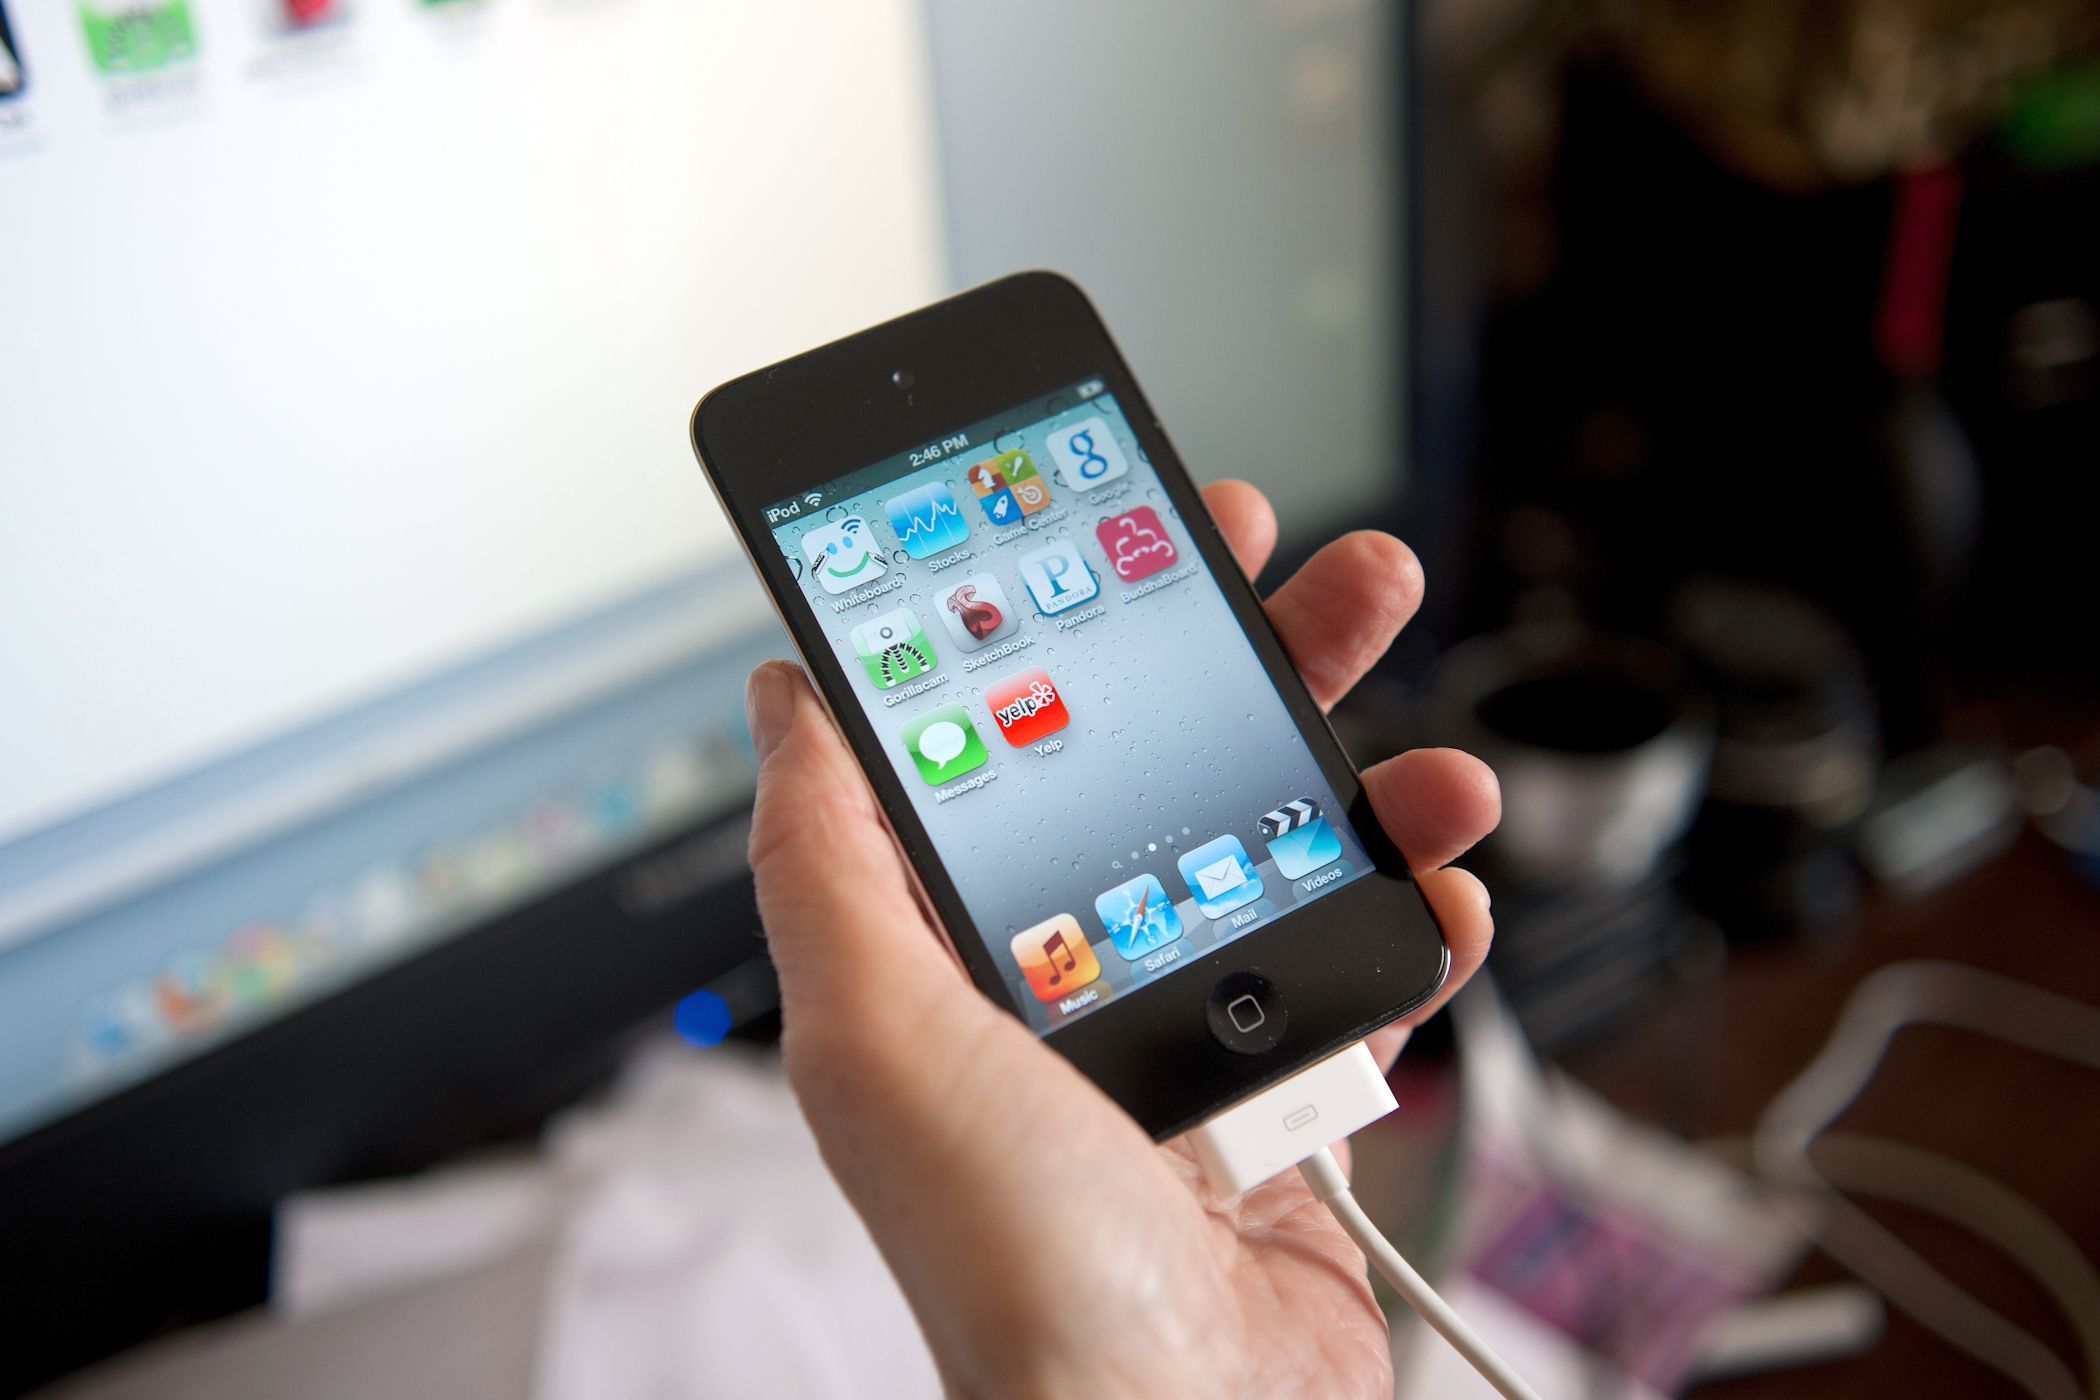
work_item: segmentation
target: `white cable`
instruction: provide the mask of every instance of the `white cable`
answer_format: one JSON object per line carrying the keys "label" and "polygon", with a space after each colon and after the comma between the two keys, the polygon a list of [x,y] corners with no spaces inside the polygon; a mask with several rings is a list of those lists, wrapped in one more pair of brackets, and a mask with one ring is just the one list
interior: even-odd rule
{"label": "white cable", "polygon": [[[2037,1400],[2100,1396],[2100,1332],[2090,1312],[2096,1284],[2091,1265],[2042,1214],[2006,1188],[1982,1189],[1980,1175],[1935,1154],[1869,1139],[1822,1135],[1872,1079],[1897,1029],[1928,1022],[1967,1030],[2100,1069],[2100,1009],[1978,969],[1942,962],[1915,961],[1885,966],[1860,983],[1818,1057],[1769,1105],[1755,1133],[1755,1158],[1763,1175],[1810,1193],[1776,1199],[1830,1255],[1942,1338],[2012,1379]],[[1990,1239],[2025,1267],[2070,1317],[2087,1362],[2088,1384],[2084,1387],[2054,1351],[1954,1283],[1834,1189],[1845,1187],[1925,1207]],[[1811,1148],[1827,1141],[1832,1151],[1812,1159]]]}
{"label": "white cable", "polygon": [[1512,1370],[1428,1284],[1368,1217],[1351,1193],[1347,1180],[1331,1152],[1324,1148],[1298,1164],[1298,1170],[1315,1197],[1325,1204],[1346,1233],[1362,1249],[1373,1266],[1411,1308],[1507,1400],[1540,1400],[1536,1392]]}

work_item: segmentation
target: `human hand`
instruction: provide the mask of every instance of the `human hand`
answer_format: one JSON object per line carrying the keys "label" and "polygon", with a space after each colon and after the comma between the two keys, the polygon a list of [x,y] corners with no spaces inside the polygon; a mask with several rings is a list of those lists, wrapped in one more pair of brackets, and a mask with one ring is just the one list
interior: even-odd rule
{"label": "human hand", "polygon": [[[1366,1280],[1364,1258],[1293,1172],[1231,1199],[1213,1196],[1181,1139],[1162,1145],[1009,1012],[981,995],[927,921],[865,777],[798,667],[770,661],[751,676],[746,707],[762,764],[750,848],[758,896],[782,990],[785,1068],[826,1160],[901,1283],[950,1390],[969,1395],[1391,1395],[1387,1328]],[[1492,933],[1486,891],[1469,873],[1444,867],[1493,827],[1500,814],[1497,782],[1480,761],[1452,750],[1415,750],[1366,769],[1361,780],[1381,823],[1412,860],[1451,949],[1451,973],[1437,999],[1371,1039],[1382,1062],[1479,967]],[[1268,599],[1268,613],[1316,701],[1331,707],[1384,652],[1420,602],[1423,576],[1411,551],[1392,537],[1364,531],[1331,542]],[[1202,493],[1244,570],[1256,575],[1274,546],[1276,526],[1266,499],[1247,483],[1219,482]],[[1045,1213],[1046,1183],[1085,1182],[1086,1197]]]}

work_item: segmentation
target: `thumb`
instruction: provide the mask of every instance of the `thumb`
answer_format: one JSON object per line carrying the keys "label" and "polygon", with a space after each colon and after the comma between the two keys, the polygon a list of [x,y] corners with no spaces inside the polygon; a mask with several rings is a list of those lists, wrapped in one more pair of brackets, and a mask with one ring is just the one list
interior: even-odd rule
{"label": "thumb", "polygon": [[853,1035],[871,1029],[867,1020],[925,995],[927,981],[954,983],[957,970],[920,913],[916,895],[866,778],[798,666],[770,660],[754,670],[746,686],[746,716],[761,763],[750,840],[750,856],[759,907],[781,983],[784,1013],[790,1021],[817,1022]]}

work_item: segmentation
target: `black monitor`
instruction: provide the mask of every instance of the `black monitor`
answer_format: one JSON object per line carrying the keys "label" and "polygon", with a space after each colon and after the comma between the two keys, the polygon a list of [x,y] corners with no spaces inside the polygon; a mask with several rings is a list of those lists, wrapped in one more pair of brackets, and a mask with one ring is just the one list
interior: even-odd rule
{"label": "black monitor", "polygon": [[1136,10],[1099,0],[1022,15],[958,0],[722,7],[667,0],[256,0],[85,0],[67,7],[0,0],[10,86],[0,91],[5,509],[0,512],[0,1209],[0,1393],[152,1332],[263,1296],[272,1205],[292,1190],[414,1169],[470,1144],[525,1132],[592,1085],[687,993],[713,987],[735,1017],[764,1014],[769,988],[741,848],[754,767],[739,705],[744,674],[786,644],[688,455],[683,426],[694,397],[716,381],[1023,263],[1059,265],[1091,287],[1198,471],[1269,483],[1287,526],[1308,530],[1391,497],[1404,468],[1401,39],[1375,7],[1269,7],[1227,20],[1196,0]]}

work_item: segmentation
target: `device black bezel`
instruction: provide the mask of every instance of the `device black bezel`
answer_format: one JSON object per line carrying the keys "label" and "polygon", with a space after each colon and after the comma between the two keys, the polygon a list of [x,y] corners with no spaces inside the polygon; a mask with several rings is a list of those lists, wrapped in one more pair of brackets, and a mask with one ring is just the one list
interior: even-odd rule
{"label": "device black bezel", "polygon": [[[835,654],[763,515],[766,507],[1026,402],[1096,377],[1115,395],[1196,546],[1371,856],[1375,870],[1243,937],[1205,951],[1191,965],[1091,1011],[1045,1038],[1161,1139],[1418,1007],[1440,988],[1449,966],[1448,948],[1403,856],[1384,833],[1341,746],[1303,683],[1106,328],[1079,288],[1055,273],[1029,272],[1002,279],[721,385],[701,399],[691,419],[694,448],[828,706],[859,756],[900,843],[974,981],[1000,1005],[1012,1009],[1007,985],[948,875]],[[1277,1048],[1256,1057],[1227,1051],[1205,1029],[1205,1002],[1220,977],[1244,969],[1277,985],[1287,1007],[1287,1030]]]}

